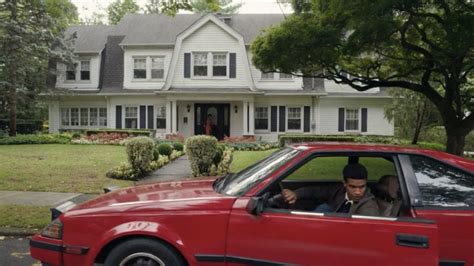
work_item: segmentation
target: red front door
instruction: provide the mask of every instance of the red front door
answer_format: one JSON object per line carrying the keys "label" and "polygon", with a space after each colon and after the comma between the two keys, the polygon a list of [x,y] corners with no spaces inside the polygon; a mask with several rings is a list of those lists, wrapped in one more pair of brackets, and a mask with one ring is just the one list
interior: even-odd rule
{"label": "red front door", "polygon": [[329,216],[318,213],[269,209],[257,216],[249,214],[245,208],[249,198],[240,198],[234,205],[229,224],[226,256],[228,265],[256,264],[293,265],[404,265],[438,265],[438,236],[436,224],[424,220],[352,216]]}

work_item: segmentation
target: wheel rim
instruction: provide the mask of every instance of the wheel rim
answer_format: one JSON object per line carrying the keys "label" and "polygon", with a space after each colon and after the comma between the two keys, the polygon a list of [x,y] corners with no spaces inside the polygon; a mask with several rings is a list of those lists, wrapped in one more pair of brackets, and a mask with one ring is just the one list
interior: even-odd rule
{"label": "wheel rim", "polygon": [[164,262],[156,256],[152,254],[148,253],[141,252],[139,253],[135,253],[128,256],[123,259],[119,265],[122,266],[165,266]]}

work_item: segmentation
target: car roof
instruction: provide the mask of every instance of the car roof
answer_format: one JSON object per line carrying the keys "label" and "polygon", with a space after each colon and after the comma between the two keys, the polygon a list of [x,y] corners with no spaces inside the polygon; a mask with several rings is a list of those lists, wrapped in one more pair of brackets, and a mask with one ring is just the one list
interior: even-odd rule
{"label": "car roof", "polygon": [[414,154],[427,156],[461,168],[470,172],[474,172],[474,160],[472,160],[457,156],[444,152],[408,146],[400,146],[383,144],[361,143],[335,142],[315,142],[313,143],[301,143],[290,145],[294,147],[303,147],[311,152],[333,152],[337,151],[346,152],[371,152],[378,153],[376,152],[403,154]]}

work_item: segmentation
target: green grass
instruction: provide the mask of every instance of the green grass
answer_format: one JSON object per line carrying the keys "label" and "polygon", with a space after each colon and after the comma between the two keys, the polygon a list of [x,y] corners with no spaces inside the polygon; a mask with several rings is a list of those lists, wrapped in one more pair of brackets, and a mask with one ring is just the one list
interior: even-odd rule
{"label": "green grass", "polygon": [[0,227],[9,228],[16,228],[36,230],[40,229],[46,226],[51,221],[50,207],[44,206],[36,206],[14,205],[0,205]]}
{"label": "green grass", "polygon": [[271,149],[273,150],[261,151],[237,151],[233,152],[233,160],[231,166],[231,172],[235,173],[247,167],[268,156],[277,150],[278,149]]}
{"label": "green grass", "polygon": [[133,181],[127,181],[110,179],[105,176],[106,172],[112,168],[117,166],[123,161],[127,161],[125,147],[121,146],[99,145],[79,145],[57,144],[50,144],[48,145],[0,145],[0,190],[39,191],[64,192],[89,193],[101,193],[102,188],[109,185],[128,186],[133,184]]}

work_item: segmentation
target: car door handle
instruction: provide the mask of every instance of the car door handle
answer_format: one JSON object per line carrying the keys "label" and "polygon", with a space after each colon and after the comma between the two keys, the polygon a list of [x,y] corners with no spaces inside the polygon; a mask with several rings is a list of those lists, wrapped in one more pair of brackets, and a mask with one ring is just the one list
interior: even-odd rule
{"label": "car door handle", "polygon": [[403,234],[397,233],[396,236],[396,244],[400,246],[412,247],[417,248],[425,248],[425,249],[429,247],[429,238],[426,236],[415,235],[407,234]]}

